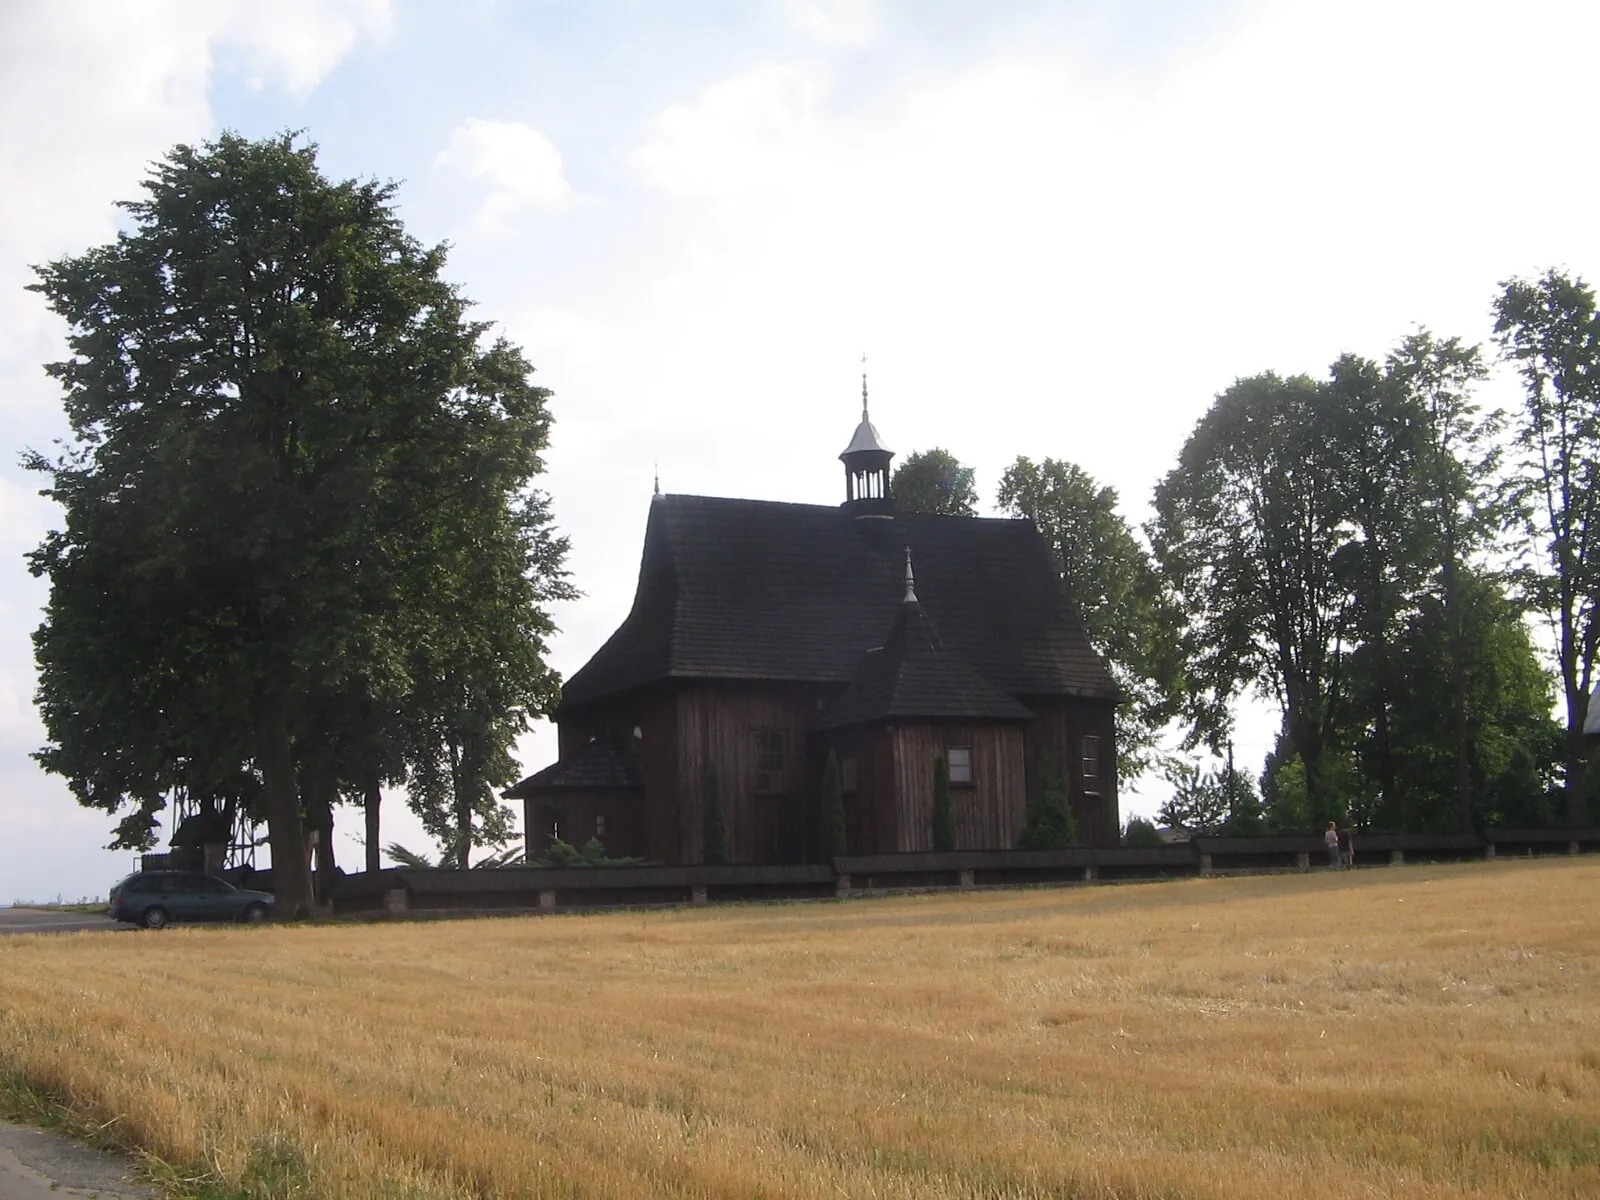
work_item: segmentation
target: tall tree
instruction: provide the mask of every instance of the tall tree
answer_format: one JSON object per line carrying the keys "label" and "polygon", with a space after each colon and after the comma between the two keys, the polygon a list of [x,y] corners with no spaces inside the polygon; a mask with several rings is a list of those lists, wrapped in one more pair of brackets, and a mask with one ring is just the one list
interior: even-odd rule
{"label": "tall tree", "polygon": [[1123,769],[1135,774],[1151,764],[1160,729],[1175,716],[1182,693],[1182,661],[1178,637],[1182,622],[1171,593],[1144,547],[1118,510],[1118,494],[1072,463],[1048,458],[1039,464],[1021,456],[1004,472],[996,500],[1009,515],[1030,519],[1044,537],[1093,645],[1107,660],[1123,694],[1117,713],[1117,754]]}
{"label": "tall tree", "polygon": [[1510,483],[1510,498],[1518,514],[1524,554],[1520,579],[1529,607],[1545,616],[1553,632],[1566,715],[1565,793],[1567,822],[1578,826],[1587,820],[1587,756],[1582,727],[1600,643],[1600,323],[1593,290],[1582,280],[1551,270],[1537,280],[1507,280],[1497,300],[1495,333],[1506,359],[1516,364],[1524,383],[1524,404],[1511,423],[1517,455]]}
{"label": "tall tree", "polygon": [[441,527],[451,496],[469,484],[450,473],[438,447],[524,443],[535,464],[547,427],[544,392],[528,383],[526,363],[504,344],[483,348],[485,326],[465,320],[466,302],[440,276],[445,254],[408,238],[393,210],[391,185],[325,179],[310,147],[289,136],[254,142],[227,134],[212,144],[176,147],[145,183],[145,199],[125,205],[130,227],[115,243],[41,267],[36,288],[68,323],[71,357],[48,368],[63,385],[76,444],[54,461],[35,455],[31,465],[50,474],[66,523],[31,556],[34,570],[51,578],[51,600],[36,639],[41,705],[52,744],[39,754],[42,764],[67,776],[79,798],[112,811],[133,803],[136,840],[168,789],[225,763],[261,774],[280,914],[310,912],[299,766],[317,733],[315,697],[351,695],[377,703],[410,689],[405,665],[417,612],[441,576],[407,572],[408,562],[431,561],[419,548],[461,535],[463,525]]}
{"label": "tall tree", "polygon": [[1386,359],[1386,377],[1403,397],[1414,425],[1418,454],[1410,487],[1414,535],[1412,541],[1428,570],[1427,593],[1437,598],[1448,635],[1444,647],[1448,662],[1446,704],[1450,713],[1456,822],[1460,825],[1472,808],[1472,746],[1469,733],[1468,684],[1472,647],[1465,630],[1464,573],[1494,537],[1498,514],[1494,496],[1499,462],[1498,434],[1502,425],[1497,414],[1482,415],[1472,391],[1488,374],[1478,347],[1421,329],[1405,338]]}
{"label": "tall tree", "polygon": [[977,497],[974,484],[975,472],[962,464],[945,449],[935,448],[909,454],[895,470],[891,482],[891,491],[898,511],[957,516],[974,516],[976,511]]}
{"label": "tall tree", "polygon": [[1269,373],[1240,380],[1218,397],[1184,445],[1178,465],[1157,487],[1152,535],[1155,553],[1189,620],[1184,646],[1189,657],[1189,716],[1194,734],[1216,748],[1229,727],[1231,698],[1252,687],[1279,700],[1286,734],[1304,767],[1310,819],[1321,821],[1332,799],[1321,778],[1324,755],[1337,741],[1344,687],[1343,670],[1355,610],[1347,554],[1339,555],[1350,536],[1330,389],[1303,375],[1285,378]]}

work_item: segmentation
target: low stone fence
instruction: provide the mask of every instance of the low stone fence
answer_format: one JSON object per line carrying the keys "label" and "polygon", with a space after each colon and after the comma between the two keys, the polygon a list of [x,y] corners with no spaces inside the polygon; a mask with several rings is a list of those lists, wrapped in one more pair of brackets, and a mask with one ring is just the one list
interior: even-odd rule
{"label": "low stone fence", "polygon": [[[803,865],[654,866],[459,870],[397,868],[338,877],[331,904],[335,914],[513,910],[551,911],[747,900],[788,900],[902,891],[1019,885],[1056,885],[1238,873],[1328,869],[1324,843],[1319,835],[1246,837],[1204,836],[1151,849],[1081,847],[1055,851],[959,851],[837,857],[826,863]],[[1600,826],[1570,829],[1492,830],[1485,833],[1405,834],[1355,833],[1353,840],[1355,866],[1364,868],[1415,862],[1444,862],[1600,851]],[[224,873],[241,886],[271,890],[271,871]]]}

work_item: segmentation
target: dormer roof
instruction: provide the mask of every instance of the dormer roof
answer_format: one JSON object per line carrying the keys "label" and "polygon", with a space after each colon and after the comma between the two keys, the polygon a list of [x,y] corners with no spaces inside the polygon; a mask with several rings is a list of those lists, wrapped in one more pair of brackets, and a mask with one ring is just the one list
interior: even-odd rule
{"label": "dormer roof", "polygon": [[815,723],[818,729],[896,720],[929,720],[1029,721],[1035,714],[978,673],[939,638],[922,606],[913,598],[903,602],[882,647],[865,653],[849,688]]}

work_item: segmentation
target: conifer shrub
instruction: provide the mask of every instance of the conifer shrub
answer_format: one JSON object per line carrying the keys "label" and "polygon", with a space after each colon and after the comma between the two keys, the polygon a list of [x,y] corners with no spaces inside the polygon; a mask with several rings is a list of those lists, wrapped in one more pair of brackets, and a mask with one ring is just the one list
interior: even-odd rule
{"label": "conifer shrub", "polygon": [[1033,784],[1029,793],[1024,826],[1018,838],[1018,848],[1042,850],[1069,848],[1077,843],[1075,819],[1067,799],[1065,784],[1053,760],[1042,759],[1035,770]]}
{"label": "conifer shrub", "polygon": [[727,864],[731,857],[724,812],[722,785],[719,768],[715,762],[709,762],[705,769],[703,785],[703,860],[706,864],[718,865]]}
{"label": "conifer shrub", "polygon": [[830,751],[827,758],[823,778],[821,816],[822,846],[824,857],[830,858],[847,853],[847,830],[843,794],[841,769],[835,753]]}

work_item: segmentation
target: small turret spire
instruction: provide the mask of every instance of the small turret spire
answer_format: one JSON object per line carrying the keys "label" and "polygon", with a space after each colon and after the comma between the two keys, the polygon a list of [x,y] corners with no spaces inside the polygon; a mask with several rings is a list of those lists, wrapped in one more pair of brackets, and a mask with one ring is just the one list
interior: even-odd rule
{"label": "small turret spire", "polygon": [[[869,422],[868,407],[868,395],[867,376],[865,371],[862,372],[862,400],[863,404],[862,415],[862,422]],[[865,356],[863,356],[863,361],[865,360]]]}
{"label": "small turret spire", "polygon": [[653,502],[662,498],[659,471],[659,464],[654,464],[654,477]]}
{"label": "small turret spire", "polygon": [[911,548],[908,544],[905,548],[905,593],[903,603],[910,604],[919,603],[914,587],[914,578]]}

